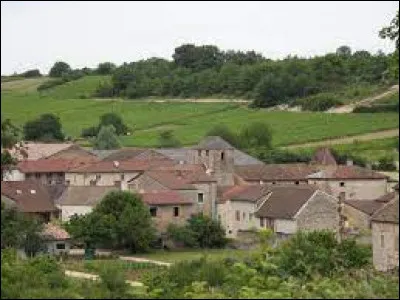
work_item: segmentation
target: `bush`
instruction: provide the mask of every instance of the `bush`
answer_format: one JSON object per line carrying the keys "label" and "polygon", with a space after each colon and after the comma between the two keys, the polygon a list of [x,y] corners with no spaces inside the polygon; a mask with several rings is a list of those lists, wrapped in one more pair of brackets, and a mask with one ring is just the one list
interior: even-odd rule
{"label": "bush", "polygon": [[34,70],[29,70],[21,74],[23,77],[27,78],[40,77],[42,76],[39,70],[37,69],[32,69]]}
{"label": "bush", "polygon": [[220,137],[235,147],[240,147],[239,138],[236,134],[231,131],[226,125],[222,124],[218,124],[208,131],[205,136],[218,136]]}
{"label": "bush", "polygon": [[378,164],[373,165],[373,169],[375,170],[388,171],[396,171],[396,166],[392,158],[387,156],[379,159]]}
{"label": "bush", "polygon": [[60,85],[64,84],[66,81],[62,78],[58,78],[60,79],[55,79],[47,81],[43,83],[37,87],[37,90],[40,91],[46,90],[54,87]]}
{"label": "bush", "polygon": [[311,96],[306,98],[296,100],[295,103],[296,104],[301,106],[303,110],[314,111],[325,111],[333,107],[339,106],[343,105],[343,102],[331,96],[322,94],[320,95]]}
{"label": "bush", "polygon": [[171,130],[168,130],[160,132],[159,137],[159,145],[160,147],[169,148],[176,148],[181,146],[181,142],[173,135],[173,131]]}
{"label": "bush", "polygon": [[384,104],[369,106],[357,106],[353,111],[353,113],[375,113],[394,112],[399,112],[399,103],[395,104]]}
{"label": "bush", "polygon": [[273,149],[257,148],[255,149],[250,149],[248,153],[267,164],[282,163],[307,163],[311,161],[311,154],[307,153],[298,153],[287,151],[289,150]]}
{"label": "bush", "polygon": [[81,133],[81,137],[93,137],[97,136],[98,132],[99,132],[99,128],[96,126],[90,126],[92,127],[84,128]]}
{"label": "bush", "polygon": [[240,142],[244,148],[255,148],[262,147],[268,149],[272,147],[272,131],[268,125],[264,123],[260,122],[255,122],[246,127],[241,131],[240,136]]}
{"label": "bush", "polygon": [[110,98],[116,96],[117,94],[113,86],[110,82],[104,82],[100,83],[93,95],[93,97],[108,98]]}
{"label": "bush", "polygon": [[62,131],[62,126],[59,118],[52,114],[43,114],[38,118],[31,121],[26,122],[23,127],[24,136],[25,140],[32,141],[44,141],[48,142],[53,141],[64,141],[65,137]]}

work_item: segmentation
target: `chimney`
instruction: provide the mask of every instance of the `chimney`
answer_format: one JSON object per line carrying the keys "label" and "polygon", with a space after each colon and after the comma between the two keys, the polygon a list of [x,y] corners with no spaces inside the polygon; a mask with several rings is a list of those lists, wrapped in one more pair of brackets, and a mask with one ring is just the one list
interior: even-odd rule
{"label": "chimney", "polygon": [[346,164],[348,166],[353,166],[353,160],[349,159],[347,159]]}
{"label": "chimney", "polygon": [[118,161],[114,161],[113,163],[116,168],[120,167],[119,166],[119,162]]}

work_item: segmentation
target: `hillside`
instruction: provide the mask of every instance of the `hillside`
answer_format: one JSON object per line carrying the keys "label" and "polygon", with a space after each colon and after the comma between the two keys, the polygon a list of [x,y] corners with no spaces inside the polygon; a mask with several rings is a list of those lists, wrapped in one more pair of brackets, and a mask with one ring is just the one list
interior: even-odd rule
{"label": "hillside", "polygon": [[[99,116],[106,112],[114,111],[120,114],[132,131],[132,135],[122,137],[123,144],[127,146],[157,146],[158,135],[161,130],[172,129],[175,135],[186,145],[193,144],[200,140],[206,132],[216,124],[223,123],[229,126],[233,131],[238,131],[250,122],[260,121],[267,123],[274,129],[274,145],[283,145],[296,144],[330,138],[361,134],[399,127],[399,115],[395,113],[363,114],[331,114],[307,112],[302,113],[284,112],[272,112],[262,109],[249,109],[246,104],[230,103],[157,103],[135,100],[121,101],[117,99],[111,100],[79,99],[83,94],[90,95],[101,81],[109,80],[107,76],[86,76],[80,79],[53,88],[48,91],[40,93],[35,90],[32,79],[2,83],[1,100],[2,115],[21,126],[26,122],[46,112],[54,113],[60,117],[65,131],[69,135],[75,138],[79,137],[82,129],[97,124]],[[36,86],[46,79],[42,78],[36,82]]]}

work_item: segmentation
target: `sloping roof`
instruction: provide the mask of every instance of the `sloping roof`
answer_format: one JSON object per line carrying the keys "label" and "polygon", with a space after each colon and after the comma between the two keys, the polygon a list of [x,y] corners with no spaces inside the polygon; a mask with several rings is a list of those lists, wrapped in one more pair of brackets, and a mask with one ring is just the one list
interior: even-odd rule
{"label": "sloping roof", "polygon": [[[25,142],[23,146],[24,151],[28,154],[27,158],[25,159],[30,160],[36,160],[48,157],[56,153],[74,146],[76,145],[72,143],[41,143]],[[23,159],[19,153],[20,152],[16,151],[14,148],[9,152],[14,155],[19,159]]]}
{"label": "sloping roof", "polygon": [[159,166],[173,165],[172,161],[165,159],[150,159],[146,160],[142,159],[140,160],[134,160],[116,161],[118,162],[110,161],[100,161],[85,165],[81,167],[75,168],[70,170],[70,172],[79,173],[104,173],[121,172],[125,172],[134,171],[132,172],[148,170],[154,168],[161,167]]}
{"label": "sloping roof", "polygon": [[178,192],[172,191],[154,191],[156,192],[151,192],[141,193],[142,198],[143,202],[147,204],[148,205],[188,205],[193,203],[190,200],[186,199],[180,194]]}
{"label": "sloping roof", "polygon": [[199,144],[193,147],[193,149],[215,150],[234,149],[234,147],[220,137],[218,136],[208,136],[203,139]]}
{"label": "sloping roof", "polygon": [[225,201],[228,200],[241,200],[254,202],[261,198],[269,193],[269,187],[264,185],[237,185],[224,190],[219,200],[220,203]]}
{"label": "sloping roof", "polygon": [[29,213],[50,212],[58,210],[54,205],[50,195],[44,185],[39,182],[35,180],[28,180],[24,181],[1,181],[1,194],[6,197],[16,202],[19,209],[23,212]]}
{"label": "sloping roof", "polygon": [[28,160],[22,161],[18,163],[17,168],[23,173],[37,173],[66,172],[72,169],[93,163],[88,161],[75,159],[74,160],[58,159],[40,159],[38,160]]}
{"label": "sloping roof", "polygon": [[77,206],[81,205],[86,206],[94,206],[102,200],[105,195],[112,191],[116,191],[120,190],[116,187],[110,186],[68,186],[57,202],[60,205],[64,205]]}
{"label": "sloping roof", "polygon": [[386,204],[381,208],[374,213],[371,220],[377,222],[383,222],[399,224],[399,198],[397,194],[395,198]]}
{"label": "sloping roof", "polygon": [[315,163],[323,165],[337,165],[336,159],[334,157],[329,148],[325,147],[320,147],[322,148],[317,149],[315,153],[312,158],[312,163]]}
{"label": "sloping roof", "polygon": [[148,171],[144,173],[144,174],[152,178],[164,186],[172,190],[191,190],[196,189],[183,175],[181,176],[176,173],[177,172],[169,171]]}
{"label": "sloping roof", "polygon": [[258,217],[265,217],[275,219],[292,219],[303,205],[304,205],[317,190],[318,189],[314,187],[309,185],[293,186],[295,185],[289,185],[285,186],[268,186],[271,194],[260,208],[255,214]]}
{"label": "sloping roof", "polygon": [[252,181],[257,181],[261,180],[266,181],[293,180],[306,180],[307,176],[317,171],[318,171],[317,167],[305,164],[265,164],[263,165],[257,165],[235,166],[235,173],[239,176],[245,180]]}
{"label": "sloping roof", "polygon": [[381,202],[374,200],[345,200],[344,203],[356,209],[369,215],[371,215],[385,204],[385,202]]}
{"label": "sloping roof", "polygon": [[158,149],[154,149],[154,151],[155,151],[174,160],[178,162],[182,161],[183,162],[188,162],[189,160],[189,154],[190,148],[162,148]]}
{"label": "sloping roof", "polygon": [[369,169],[357,166],[338,165],[333,167],[326,167],[325,169],[315,173],[308,176],[308,178],[317,179],[386,179],[389,177],[387,176]]}
{"label": "sloping roof", "polygon": [[234,165],[240,166],[241,165],[261,165],[265,164],[261,161],[238,149],[234,149],[233,158],[234,156]]}
{"label": "sloping roof", "polygon": [[92,149],[88,149],[89,152],[95,155],[101,160],[102,160],[109,156],[110,155],[119,151],[119,149],[109,150],[102,150]]}
{"label": "sloping roof", "polygon": [[65,184],[53,184],[49,185],[44,185],[44,186],[47,190],[53,203],[55,203],[62,195],[67,188],[68,186]]}
{"label": "sloping roof", "polygon": [[60,227],[56,225],[48,223],[49,224],[45,224],[43,230],[41,234],[46,240],[54,240],[58,241],[70,239],[70,236],[67,231]]}
{"label": "sloping roof", "polygon": [[165,166],[161,166],[155,169],[162,171],[167,171],[175,173],[176,176],[184,178],[188,183],[214,182],[218,181],[212,176],[206,173],[206,169],[204,165],[200,164],[175,164],[177,165]]}
{"label": "sloping roof", "polygon": [[103,161],[120,161],[136,159],[142,154],[146,152],[150,151],[150,149],[140,148],[123,148],[115,151],[103,158]]}

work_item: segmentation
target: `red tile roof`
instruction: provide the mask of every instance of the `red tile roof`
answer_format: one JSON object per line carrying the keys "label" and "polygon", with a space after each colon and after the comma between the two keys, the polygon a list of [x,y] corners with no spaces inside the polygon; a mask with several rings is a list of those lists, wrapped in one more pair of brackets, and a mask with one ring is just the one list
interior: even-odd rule
{"label": "red tile roof", "polygon": [[70,170],[79,166],[83,166],[89,164],[92,160],[82,160],[76,159],[72,160],[60,159],[42,159],[38,160],[34,160],[22,161],[18,163],[17,168],[23,173],[43,173],[62,172],[66,172]]}
{"label": "red tile roof", "polygon": [[52,212],[58,209],[55,207],[48,191],[40,182],[33,180],[28,180],[26,181],[1,181],[1,194],[6,197],[16,202],[18,208],[23,212],[29,213],[48,212]]}
{"label": "red tile roof", "polygon": [[337,163],[334,157],[329,148],[325,147],[323,147],[318,149],[317,150],[312,159],[312,163],[315,163],[323,165],[337,165]]}
{"label": "red tile roof", "polygon": [[42,236],[47,240],[56,240],[58,241],[70,239],[70,236],[67,231],[56,225],[48,223],[50,224],[44,224],[44,228],[42,232]]}
{"label": "red tile roof", "polygon": [[226,189],[222,194],[219,200],[220,204],[228,200],[242,200],[255,202],[256,201],[269,193],[269,187],[264,185],[238,185]]}
{"label": "red tile roof", "polygon": [[182,175],[178,175],[176,172],[170,171],[149,171],[145,173],[143,173],[157,181],[164,186],[170,189],[175,190],[191,190],[196,188],[193,185],[189,183],[189,180]]}
{"label": "red tile roof", "polygon": [[173,191],[156,191],[152,192],[148,192],[139,194],[142,196],[142,201],[148,205],[188,205],[192,204],[192,201],[185,199],[182,195],[177,192]]}
{"label": "red tile roof", "polygon": [[131,172],[142,171],[158,168],[161,166],[173,165],[175,163],[170,160],[164,159],[142,159],[140,160],[114,161],[101,161],[92,163],[81,167],[75,168],[70,170],[70,172],[77,173],[103,173],[121,172],[126,172],[133,171]]}
{"label": "red tile roof", "polygon": [[269,181],[292,180],[306,180],[306,176],[316,172],[319,170],[316,166],[311,166],[306,164],[302,164],[279,164],[257,165],[236,166],[235,171],[237,175],[248,181]]}
{"label": "red tile roof", "polygon": [[307,177],[314,179],[372,179],[386,179],[389,177],[387,176],[369,169],[357,166],[351,166],[340,165],[332,167],[326,167],[321,171]]}

